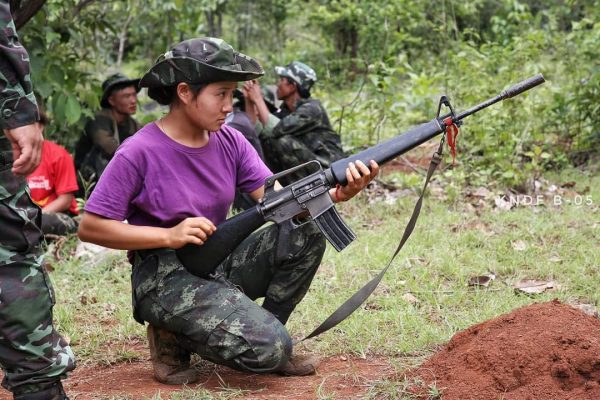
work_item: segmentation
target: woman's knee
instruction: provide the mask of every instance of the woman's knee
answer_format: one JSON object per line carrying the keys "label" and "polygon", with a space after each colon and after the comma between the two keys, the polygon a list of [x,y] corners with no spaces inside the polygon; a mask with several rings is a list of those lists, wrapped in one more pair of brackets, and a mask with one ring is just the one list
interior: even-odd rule
{"label": "woman's knee", "polygon": [[216,363],[232,366],[239,369],[260,373],[267,373],[276,371],[284,365],[291,356],[292,350],[292,340],[284,326],[265,310],[261,309],[258,314],[251,318],[243,318],[241,314],[234,315],[224,321],[212,331],[208,339],[207,346],[202,349],[198,349],[198,354],[207,358]]}
{"label": "woman's knee", "polygon": [[289,334],[283,324],[278,323],[275,327],[271,327],[268,332],[260,332],[256,335],[251,344],[253,351],[259,362],[261,372],[273,372],[278,370],[286,364],[292,354],[292,340]]}

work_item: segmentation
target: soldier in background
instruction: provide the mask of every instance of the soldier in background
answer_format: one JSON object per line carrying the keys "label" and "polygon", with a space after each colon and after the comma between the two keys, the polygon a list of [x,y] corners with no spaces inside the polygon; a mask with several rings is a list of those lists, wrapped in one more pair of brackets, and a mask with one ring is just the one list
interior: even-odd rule
{"label": "soldier in background", "polygon": [[120,144],[127,138],[133,135],[140,127],[139,123],[131,116],[137,112],[137,94],[139,90],[139,79],[131,79],[120,73],[116,73],[107,78],[102,84],[103,94],[101,100],[101,110],[96,113],[94,117],[86,123],[85,130],[76,146],[75,153],[75,167],[86,181],[97,181]]}
{"label": "soldier in background", "polygon": [[[274,115],[281,120],[271,130],[265,129],[261,132],[261,140],[267,164],[273,172],[279,172],[312,160],[318,160],[323,167],[328,167],[332,162],[345,157],[339,135],[333,130],[326,112],[319,100],[311,98],[310,91],[317,79],[315,71],[305,64],[298,61],[294,61],[284,67],[279,66],[274,69],[279,77],[277,88],[277,97],[283,102],[281,108]],[[261,93],[260,87],[256,81],[249,81],[243,85],[248,98],[255,105],[259,119],[265,127],[269,126],[270,113]],[[283,184],[287,184],[306,175],[306,171],[297,171],[280,180]]]}
{"label": "soldier in background", "polygon": [[61,381],[75,366],[74,356],[69,345],[54,329],[52,311],[54,303],[54,292],[47,273],[41,264],[42,259],[40,222],[41,212],[29,196],[25,176],[37,166],[40,160],[42,145],[42,134],[36,123],[39,117],[31,81],[28,52],[21,45],[10,13],[9,0],[0,0],[0,125],[4,133],[0,138],[0,234],[0,364],[4,373],[2,386],[11,391],[15,400],[67,400]]}

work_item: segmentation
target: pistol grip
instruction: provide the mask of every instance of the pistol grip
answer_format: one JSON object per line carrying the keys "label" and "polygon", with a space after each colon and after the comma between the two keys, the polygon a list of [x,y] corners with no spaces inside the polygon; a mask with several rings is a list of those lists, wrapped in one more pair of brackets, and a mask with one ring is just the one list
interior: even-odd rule
{"label": "pistol grip", "polygon": [[346,224],[338,213],[335,207],[333,206],[314,219],[315,222],[326,238],[338,252],[342,250],[354,240],[356,236],[352,230]]}

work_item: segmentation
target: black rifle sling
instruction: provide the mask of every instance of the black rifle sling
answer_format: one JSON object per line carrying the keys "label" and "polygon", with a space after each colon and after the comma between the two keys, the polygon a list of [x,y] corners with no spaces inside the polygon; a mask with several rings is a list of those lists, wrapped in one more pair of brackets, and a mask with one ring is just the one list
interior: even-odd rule
{"label": "black rifle sling", "polygon": [[432,176],[442,159],[442,154],[444,142],[444,136],[442,136],[438,150],[433,154],[421,194],[417,201],[411,217],[405,228],[404,232],[399,244],[387,265],[381,272],[365,285],[347,300],[322,323],[306,337],[298,342],[309,339],[327,331],[337,325],[349,316],[364,303],[376,288],[391,265],[393,261],[404,245],[414,230],[418,217],[420,213],[426,189]]}

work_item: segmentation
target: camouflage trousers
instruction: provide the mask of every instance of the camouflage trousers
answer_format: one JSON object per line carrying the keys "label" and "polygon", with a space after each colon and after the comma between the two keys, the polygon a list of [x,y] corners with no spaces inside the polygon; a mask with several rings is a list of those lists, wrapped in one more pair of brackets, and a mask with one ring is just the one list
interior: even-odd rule
{"label": "camouflage trousers", "polygon": [[43,212],[42,217],[41,228],[43,235],[57,235],[62,236],[75,233],[78,228],[78,223],[69,215],[65,213],[51,213]]}
{"label": "camouflage trousers", "polygon": [[0,231],[0,364],[4,373],[2,386],[16,394],[40,392],[54,387],[67,373],[75,368],[74,356],[68,343],[54,330],[52,309],[55,300],[52,285],[45,269],[41,266],[42,254],[40,246],[41,232],[39,228],[41,212],[30,198],[25,179],[17,177],[11,172],[12,158],[8,142],[3,135],[0,139]]}
{"label": "camouflage trousers", "polygon": [[[132,278],[134,302],[134,315],[139,322],[145,321],[176,334],[179,343],[187,350],[215,363],[246,371],[265,373],[278,370],[287,362],[292,352],[292,341],[284,325],[289,315],[306,294],[321,261],[325,248],[325,240],[314,223],[308,223],[296,229],[289,229],[289,225],[273,225],[256,232],[239,245],[235,250],[219,267],[211,279],[203,279],[189,273],[178,260],[173,250],[158,250],[147,252],[136,252]],[[254,300],[261,297],[265,298],[261,307]]]}

